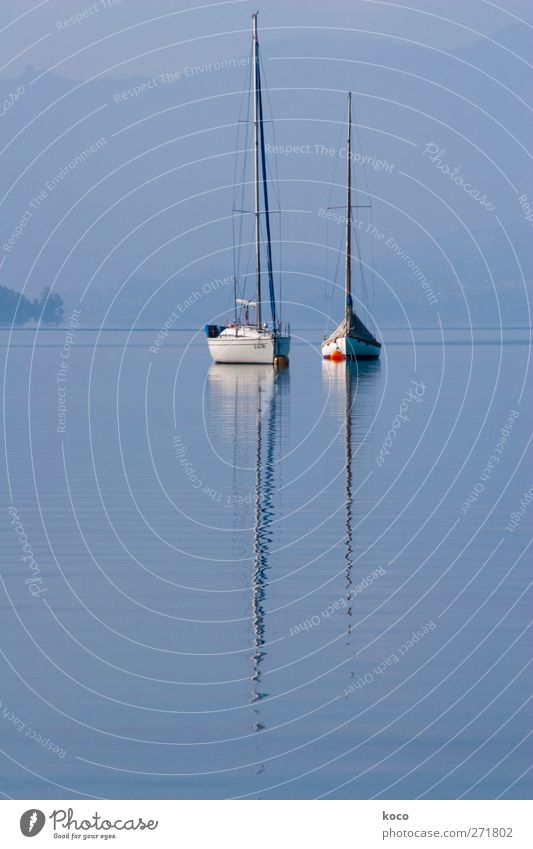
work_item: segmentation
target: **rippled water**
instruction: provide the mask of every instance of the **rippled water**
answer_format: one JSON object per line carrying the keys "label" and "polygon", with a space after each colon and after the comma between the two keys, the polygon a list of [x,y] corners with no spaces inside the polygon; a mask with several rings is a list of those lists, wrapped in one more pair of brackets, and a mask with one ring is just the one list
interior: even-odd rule
{"label": "rippled water", "polygon": [[290,368],[210,366],[205,340],[192,332],[173,332],[155,355],[150,350],[158,331],[79,331],[65,347],[65,331],[0,331],[5,368],[5,481],[3,492],[1,748],[3,792],[15,798],[107,797],[116,798],[416,798],[528,798],[531,794],[530,751],[531,707],[529,570],[526,566],[533,510],[525,496],[531,485],[527,330],[387,332],[382,362],[346,365],[321,362],[316,331],[300,332],[294,340]]}

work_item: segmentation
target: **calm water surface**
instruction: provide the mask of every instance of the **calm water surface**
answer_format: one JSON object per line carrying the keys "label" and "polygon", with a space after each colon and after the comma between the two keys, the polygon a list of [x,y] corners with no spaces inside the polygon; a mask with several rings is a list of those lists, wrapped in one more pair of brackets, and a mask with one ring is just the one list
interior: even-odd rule
{"label": "calm water surface", "polygon": [[382,362],[347,365],[321,362],[318,332],[302,331],[294,337],[290,369],[211,366],[204,338],[191,332],[172,332],[156,354],[150,351],[158,331],[78,331],[66,340],[66,330],[0,332],[5,380],[1,648],[1,787],[14,798],[315,798],[526,798],[531,796],[531,604],[527,559],[533,509],[524,497],[531,485],[527,330],[387,332]]}

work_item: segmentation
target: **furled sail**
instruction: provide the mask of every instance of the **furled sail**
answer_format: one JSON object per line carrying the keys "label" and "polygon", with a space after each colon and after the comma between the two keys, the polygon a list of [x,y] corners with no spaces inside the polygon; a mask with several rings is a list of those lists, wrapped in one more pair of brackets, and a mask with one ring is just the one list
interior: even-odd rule
{"label": "furled sail", "polygon": [[367,328],[358,316],[352,310],[342,321],[332,334],[327,339],[325,344],[333,342],[340,337],[349,336],[365,341],[377,344],[377,341],[371,332]]}

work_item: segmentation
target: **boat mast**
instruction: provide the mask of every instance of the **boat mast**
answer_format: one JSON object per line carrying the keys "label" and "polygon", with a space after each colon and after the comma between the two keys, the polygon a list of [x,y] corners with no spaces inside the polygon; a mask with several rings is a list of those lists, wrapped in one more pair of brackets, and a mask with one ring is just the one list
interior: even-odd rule
{"label": "boat mast", "polygon": [[346,301],[346,320],[351,323],[352,313],[352,306],[351,283],[352,274],[351,263],[351,237],[352,215],[352,200],[351,196],[352,168],[352,106],[351,102],[352,96],[350,91],[348,94],[348,131],[347,154],[347,193],[346,216],[346,268],[345,279]]}
{"label": "boat mast", "polygon": [[259,197],[259,115],[258,105],[259,89],[258,83],[259,73],[258,41],[257,36],[257,12],[252,15],[253,49],[253,116],[254,138],[254,173],[255,195],[255,230],[256,252],[256,325],[259,330],[261,326],[261,268],[260,245],[260,220]]}

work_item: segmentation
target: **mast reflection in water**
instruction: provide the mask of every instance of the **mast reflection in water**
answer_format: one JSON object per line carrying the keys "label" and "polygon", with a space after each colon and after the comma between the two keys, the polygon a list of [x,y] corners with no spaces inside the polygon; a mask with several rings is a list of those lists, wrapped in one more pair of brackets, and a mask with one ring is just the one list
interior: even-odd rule
{"label": "mast reflection in water", "polygon": [[[380,369],[380,360],[370,360],[333,362],[328,360],[323,360],[322,367],[323,382],[329,396],[330,408],[339,418],[339,422],[344,431],[345,453],[345,496],[344,501],[345,523],[344,557],[346,565],[345,569],[347,612],[348,617],[347,636],[350,637],[352,630],[352,595],[354,557],[353,520],[354,516],[353,477],[352,463],[354,456],[358,454],[368,438],[367,426],[369,421],[368,410],[361,417],[360,412],[361,405],[368,406],[369,400],[368,393],[376,384],[375,378]],[[365,572],[364,561],[360,560],[362,578]],[[358,427],[358,415],[362,419],[361,428]]]}
{"label": "mast reflection in water", "polygon": [[[260,719],[258,703],[269,694],[263,690],[262,665],[265,658],[266,632],[266,604],[268,581],[277,523],[280,519],[281,487],[281,442],[284,424],[288,408],[289,372],[285,367],[276,369],[267,365],[230,365],[216,364],[211,367],[208,377],[209,392],[218,410],[219,437],[232,443],[232,502],[235,506],[235,515],[239,518],[239,508],[245,516],[247,506],[253,506],[253,521],[251,546],[251,620],[252,624],[251,681],[252,690],[251,699],[255,712],[254,732],[265,729]],[[253,470],[253,492],[248,493],[238,482]],[[242,456],[251,458],[253,453],[253,469],[241,462]],[[246,520],[237,522],[237,527],[246,528]]]}

